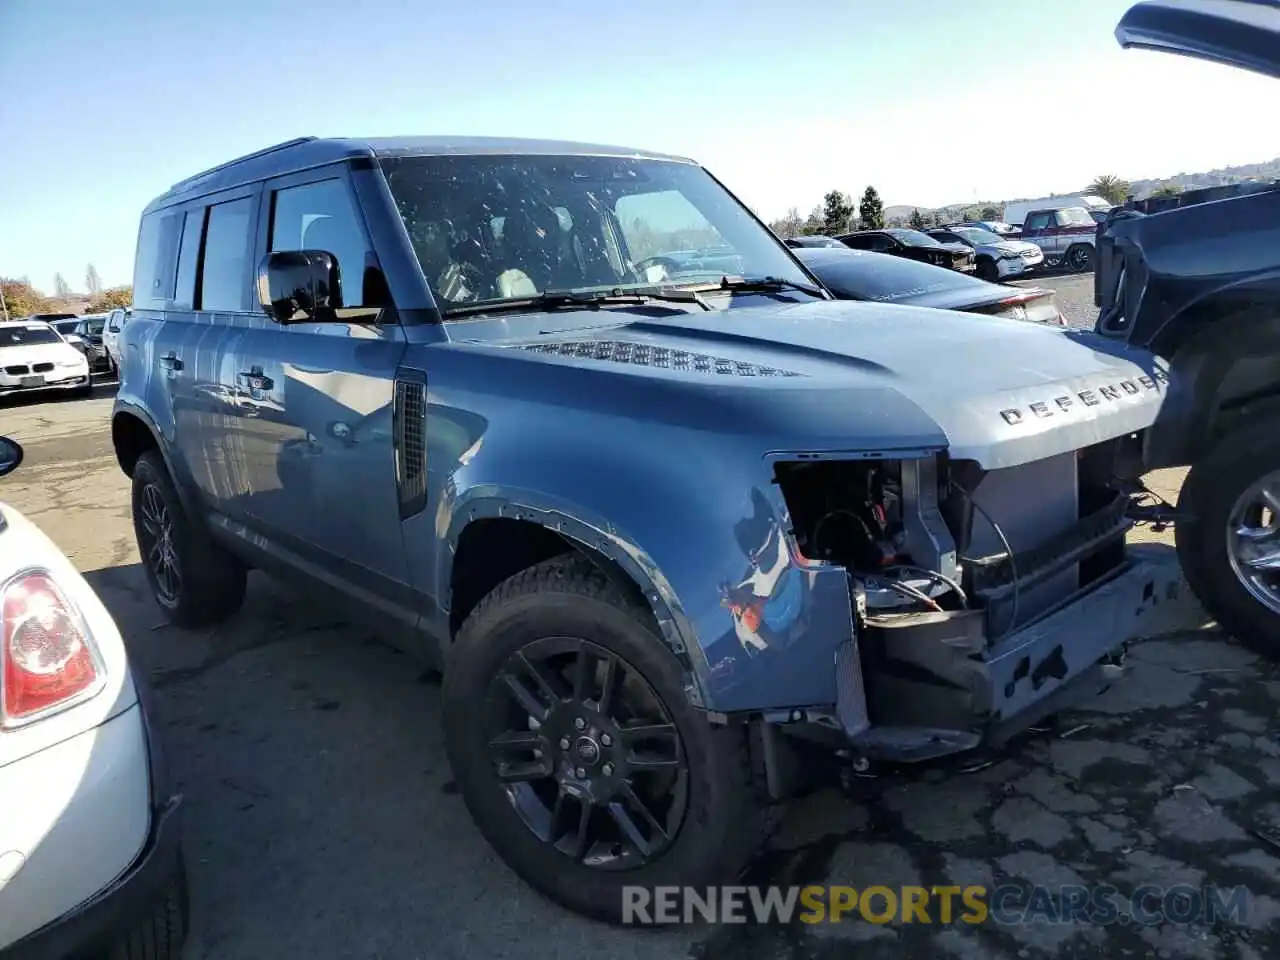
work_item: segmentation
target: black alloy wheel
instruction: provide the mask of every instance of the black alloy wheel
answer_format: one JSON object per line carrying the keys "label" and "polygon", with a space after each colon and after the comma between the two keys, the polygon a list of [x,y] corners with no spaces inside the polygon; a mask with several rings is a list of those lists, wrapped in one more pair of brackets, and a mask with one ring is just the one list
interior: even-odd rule
{"label": "black alloy wheel", "polygon": [[688,767],[679,733],[666,706],[638,671],[618,655],[586,640],[557,637],[534,640],[511,655],[491,682],[488,702],[489,744],[494,772],[526,827],[540,840],[574,861],[600,869],[632,869],[663,855],[681,826],[688,803]]}

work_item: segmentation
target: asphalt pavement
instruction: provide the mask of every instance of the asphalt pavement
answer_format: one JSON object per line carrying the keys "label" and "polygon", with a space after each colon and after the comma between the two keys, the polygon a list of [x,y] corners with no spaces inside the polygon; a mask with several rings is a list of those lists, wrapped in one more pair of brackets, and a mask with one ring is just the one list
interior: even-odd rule
{"label": "asphalt pavement", "polygon": [[[964,772],[934,767],[829,787],[798,803],[750,880],[763,884],[915,885],[1030,883],[1048,886],[1113,884],[1119,887],[1219,884],[1248,890],[1247,909],[1230,921],[1178,924],[995,923],[694,926],[668,931],[608,928],[573,916],[535,896],[498,861],[475,830],[456,792],[442,746],[437,679],[360,628],[254,573],[244,611],[219,628],[191,633],[168,626],[146,590],[131,527],[127,481],[114,462],[109,435],[110,387],[91,399],[0,403],[0,429],[27,446],[21,471],[0,482],[0,496],[36,521],[74,560],[116,616],[138,669],[152,677],[173,768],[183,793],[194,927],[186,960],[517,957],[697,958],[701,960],[917,956],[966,958],[1181,957],[1255,960],[1280,953],[1280,673],[1219,634],[1187,595],[1164,605],[1130,655],[1130,674],[1095,702]],[[1089,277],[1050,278],[1075,323],[1091,322],[1078,300]],[[1148,535],[1142,549],[1159,562],[1174,563],[1169,537]],[[1154,479],[1170,495],[1182,478],[1175,472]]]}

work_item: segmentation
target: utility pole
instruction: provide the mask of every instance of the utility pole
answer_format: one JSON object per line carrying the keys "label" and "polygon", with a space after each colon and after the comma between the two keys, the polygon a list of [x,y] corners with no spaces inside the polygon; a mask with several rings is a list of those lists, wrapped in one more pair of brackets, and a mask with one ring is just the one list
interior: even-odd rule
{"label": "utility pole", "polygon": [[0,281],[0,312],[3,316],[4,321],[10,320],[3,292],[3,285]]}

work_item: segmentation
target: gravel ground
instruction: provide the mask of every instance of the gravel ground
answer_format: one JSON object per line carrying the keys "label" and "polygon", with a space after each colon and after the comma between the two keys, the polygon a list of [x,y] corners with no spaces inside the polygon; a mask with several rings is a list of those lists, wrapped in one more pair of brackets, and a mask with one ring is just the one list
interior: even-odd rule
{"label": "gravel ground", "polygon": [[1057,304],[1073,328],[1091,329],[1098,315],[1098,309],[1093,302],[1093,272],[1072,274],[1053,272],[1025,280],[1015,281],[1013,285],[1029,287],[1045,287],[1055,290]]}
{"label": "gravel ground", "polygon": [[[186,851],[192,880],[193,925],[187,960],[518,957],[698,958],[702,960],[918,956],[967,958],[1184,957],[1254,960],[1280,953],[1280,741],[1276,726],[1280,673],[1217,634],[1189,596],[1164,605],[1131,656],[1131,674],[1095,703],[964,775],[931,770],[855,783],[853,795],[831,788],[796,806],[752,879],[759,883],[905,884],[998,883],[1157,885],[1217,883],[1249,889],[1248,913],[1237,921],[1202,924],[871,925],[856,921],[824,926],[690,927],[664,933],[601,927],[549,905],[514,878],[483,843],[456,794],[442,747],[436,684],[418,666],[315,605],[253,574],[246,608],[230,622],[207,632],[182,632],[166,625],[147,592],[131,529],[127,482],[114,463],[109,436],[110,390],[91,400],[7,405],[0,413],[5,431],[27,446],[27,461],[0,489],[4,499],[29,515],[71,556],[114,612],[138,669],[153,677],[174,771],[185,796]],[[1050,278],[1074,321],[1088,323],[1087,277]],[[1173,563],[1169,537],[1149,536],[1143,548],[1156,562]],[[1169,496],[1182,480],[1176,471],[1153,480]]]}

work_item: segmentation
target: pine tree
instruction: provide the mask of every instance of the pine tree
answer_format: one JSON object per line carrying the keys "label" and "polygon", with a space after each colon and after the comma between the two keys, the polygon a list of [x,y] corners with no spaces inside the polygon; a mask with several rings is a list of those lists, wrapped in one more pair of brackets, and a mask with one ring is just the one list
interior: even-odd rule
{"label": "pine tree", "polygon": [[867,186],[859,205],[859,215],[863,229],[883,229],[885,225],[883,205],[880,197],[874,186]]}

